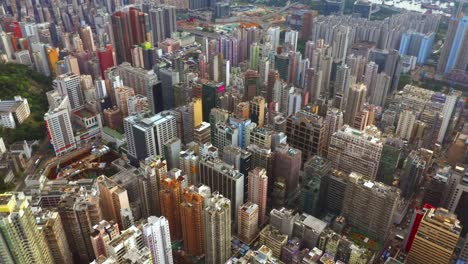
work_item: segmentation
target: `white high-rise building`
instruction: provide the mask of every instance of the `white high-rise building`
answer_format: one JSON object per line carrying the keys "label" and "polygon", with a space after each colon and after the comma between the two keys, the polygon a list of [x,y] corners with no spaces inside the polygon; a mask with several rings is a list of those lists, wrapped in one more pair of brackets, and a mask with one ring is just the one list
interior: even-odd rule
{"label": "white high-rise building", "polygon": [[296,52],[297,46],[298,35],[298,31],[292,30],[285,32],[285,44],[289,44],[290,46],[292,51]]}
{"label": "white high-rise building", "polygon": [[177,136],[177,129],[176,118],[171,115],[166,115],[158,114],[153,116],[139,115],[130,116],[124,119],[124,128],[127,141],[128,153],[131,157],[137,160],[141,160],[153,155],[159,155],[164,156],[164,144]]}
{"label": "white high-rise building", "polygon": [[69,107],[68,95],[61,99],[62,100],[55,105],[51,105],[50,109],[44,116],[49,137],[50,142],[52,145],[56,156],[60,155],[75,149],[76,145],[68,107]]}
{"label": "white high-rise building", "polygon": [[271,43],[272,50],[276,52],[277,47],[279,46],[280,36],[280,27],[276,27],[271,27],[267,30],[267,34],[269,38],[269,42]]}
{"label": "white high-rise building", "polygon": [[71,73],[67,73],[59,76],[54,80],[53,85],[54,89],[58,91],[61,96],[68,96],[70,102],[71,110],[74,111],[84,108],[85,102],[83,92],[81,88],[81,83],[80,76]]}
{"label": "white high-rise building", "polygon": [[149,250],[151,254],[151,260],[153,264],[174,264],[173,260],[170,235],[169,224],[167,219],[163,217],[149,216],[147,223],[143,225],[143,234],[145,243]]}
{"label": "white high-rise building", "polygon": [[14,52],[13,47],[11,40],[11,36],[9,35],[5,32],[0,32],[0,46],[3,50],[3,52],[7,55],[8,61],[12,62],[13,61],[13,56]]}
{"label": "white high-rise building", "polygon": [[398,125],[395,134],[402,139],[406,140],[410,140],[411,136],[416,119],[416,114],[412,111],[408,110],[404,110],[406,111],[401,112],[399,116]]}
{"label": "white high-rise building", "polygon": [[458,96],[454,95],[451,95],[446,97],[446,101],[444,107],[442,111],[443,117],[441,127],[437,138],[437,142],[439,143],[443,143],[444,138],[451,120],[452,118],[453,113],[458,100]]}

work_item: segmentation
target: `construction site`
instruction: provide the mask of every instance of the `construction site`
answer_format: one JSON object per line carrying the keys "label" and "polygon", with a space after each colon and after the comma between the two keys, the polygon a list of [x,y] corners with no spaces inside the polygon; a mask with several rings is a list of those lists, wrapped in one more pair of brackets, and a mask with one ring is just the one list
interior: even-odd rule
{"label": "construction site", "polygon": [[75,180],[83,178],[94,178],[104,173],[105,171],[110,169],[112,161],[116,160],[119,156],[118,154],[114,152],[108,147],[104,145],[96,146],[90,146],[84,147],[60,157],[58,157],[48,163],[45,168],[43,173],[49,180],[57,180],[62,179]]}

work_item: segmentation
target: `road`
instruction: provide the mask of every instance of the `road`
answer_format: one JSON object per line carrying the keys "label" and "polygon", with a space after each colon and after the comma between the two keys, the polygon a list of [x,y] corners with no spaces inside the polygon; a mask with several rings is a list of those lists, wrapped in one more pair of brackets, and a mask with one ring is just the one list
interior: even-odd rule
{"label": "road", "polygon": [[[24,189],[25,185],[25,178],[29,175],[36,173],[36,170],[38,170],[46,163],[44,162],[54,156],[51,155],[48,150],[49,145],[49,141],[47,137],[46,136],[39,144],[39,146],[37,150],[33,152],[33,154],[31,158],[27,161],[23,175],[23,179],[18,179],[16,183],[15,191],[21,191]],[[40,157],[41,157],[41,159],[40,163],[36,166],[35,161]]]}

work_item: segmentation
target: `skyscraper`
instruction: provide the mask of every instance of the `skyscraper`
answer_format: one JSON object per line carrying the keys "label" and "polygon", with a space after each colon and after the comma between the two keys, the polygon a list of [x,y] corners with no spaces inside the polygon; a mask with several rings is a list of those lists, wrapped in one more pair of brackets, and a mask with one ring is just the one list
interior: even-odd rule
{"label": "skyscraper", "polygon": [[395,135],[405,140],[410,140],[412,136],[413,130],[413,128],[415,124],[416,118],[416,114],[412,111],[408,110],[405,110],[399,114],[398,124],[395,133]]}
{"label": "skyscraper", "polygon": [[195,256],[200,256],[204,254],[204,239],[203,212],[205,205],[205,200],[209,199],[211,195],[211,191],[209,187],[202,185],[196,187],[192,185],[188,188],[184,188],[182,199],[180,215],[181,213],[181,226],[184,244],[184,250],[188,255]]}
{"label": "skyscraper", "polygon": [[90,237],[93,230],[93,226],[98,223],[102,219],[102,215],[99,203],[99,197],[95,194],[89,192],[82,195],[79,193],[73,191],[64,195],[57,207],[58,212],[62,220],[69,247],[74,257],[79,259],[82,262],[91,262],[95,257],[93,248]]}
{"label": "skyscraper", "polygon": [[121,64],[117,67],[117,73],[121,78],[125,86],[132,87],[135,91],[135,93],[140,95],[147,96],[149,101],[153,100],[149,93],[153,86],[159,83],[158,79],[155,73],[151,70],[149,71],[144,69],[131,66],[131,64],[126,62]]}
{"label": "skyscraper", "polygon": [[74,150],[76,147],[75,139],[68,108],[68,96],[66,96],[62,99],[60,99],[56,105],[52,105],[49,111],[44,114],[44,118],[50,142],[54,150],[56,156],[59,156],[70,151]]}
{"label": "skyscraper", "polygon": [[299,172],[302,165],[302,152],[299,150],[289,146],[290,145],[282,144],[276,148],[275,153],[275,162],[273,165],[273,180],[276,181],[281,178],[285,180],[286,186],[286,194],[290,195],[296,191],[299,181]]}
{"label": "skyscraper", "polygon": [[172,240],[180,240],[182,237],[180,208],[181,202],[182,189],[180,181],[177,179],[166,178],[161,180],[161,189],[159,194],[160,198],[161,210],[161,215],[165,217],[169,223],[170,230]]}
{"label": "skyscraper", "polygon": [[285,45],[289,46],[289,47],[292,51],[296,52],[297,48],[297,43],[299,32],[294,30],[290,30],[285,33],[285,42],[284,40]]}
{"label": "skyscraper", "polygon": [[127,193],[127,190],[119,185],[114,181],[110,179],[106,176],[102,175],[97,178],[98,186],[99,187],[100,205],[103,217],[107,219],[116,221],[121,229],[124,229],[124,226],[122,222],[121,209],[130,208],[130,205]]}
{"label": "skyscraper", "polygon": [[215,192],[203,212],[204,222],[205,253],[205,262],[208,264],[212,264],[225,263],[231,255],[231,201],[218,193]]}
{"label": "skyscraper", "polygon": [[302,152],[302,162],[304,163],[311,157],[317,154],[321,155],[325,152],[326,142],[325,133],[326,129],[323,117],[313,113],[308,112],[305,110],[301,110],[294,115],[290,115],[287,120],[286,132],[288,143]]}
{"label": "skyscraper", "polygon": [[96,53],[98,58],[101,76],[102,79],[105,79],[105,71],[110,68],[115,66],[116,63],[114,57],[115,56],[114,51],[112,45],[109,44],[105,46],[107,47],[100,48]]}
{"label": "skyscraper", "polygon": [[171,115],[166,115],[159,114],[152,116],[137,116],[139,115],[130,116],[124,119],[124,128],[127,140],[129,156],[137,161],[153,155],[160,155],[164,156],[165,153],[164,148],[164,144],[177,136],[177,129],[176,118]]}
{"label": "skyscraper", "polygon": [[227,146],[231,145],[238,146],[239,144],[238,140],[239,136],[239,130],[233,125],[231,125],[219,122],[216,126],[212,129],[213,135],[211,139],[212,144],[222,153],[225,146]]}
{"label": "skyscraper", "polygon": [[267,194],[268,192],[268,177],[266,174],[266,169],[257,167],[249,171],[248,178],[248,200],[249,200],[258,205],[258,226],[262,226],[266,221]]}
{"label": "skyscraper", "polygon": [[250,118],[252,122],[257,124],[258,127],[262,127],[264,126],[265,112],[265,99],[261,96],[255,96],[250,102],[250,108],[249,106],[250,114]]}
{"label": "skyscraper", "polygon": [[0,261],[7,263],[23,263],[27,264],[40,263],[53,263],[54,261],[49,248],[47,244],[43,233],[36,225],[35,218],[31,209],[31,206],[23,193],[6,193],[0,195],[0,236],[1,254]]}
{"label": "skyscraper", "polygon": [[271,46],[274,52],[276,52],[278,45],[279,47],[280,37],[280,28],[278,27],[269,27],[267,31],[267,35],[271,44]]}
{"label": "skyscraper", "polygon": [[151,254],[151,263],[156,264],[174,264],[172,253],[170,233],[169,224],[167,219],[163,217],[149,216],[147,223],[143,225],[143,239]]}
{"label": "skyscraper", "polygon": [[131,30],[129,26],[130,24],[128,20],[127,14],[123,11],[118,11],[111,16],[112,28],[115,43],[117,64],[120,64],[124,62],[132,62],[131,49],[132,42],[131,37]]}
{"label": "skyscraper", "polygon": [[357,114],[361,111],[362,111],[364,103],[366,99],[367,88],[364,84],[360,83],[362,84],[357,84],[353,85],[349,91],[348,95],[346,99],[346,106],[344,116],[344,123],[350,125],[352,125]]}
{"label": "skyscraper", "polygon": [[259,66],[260,46],[258,43],[252,43],[250,47],[250,68],[254,70],[258,70]]}
{"label": "skyscraper", "polygon": [[399,199],[399,192],[395,187],[391,187],[381,183],[366,180],[364,176],[354,172],[349,175],[349,181],[346,188],[343,205],[342,214],[350,225],[366,233],[369,237],[382,241],[386,241],[390,233],[393,222],[393,215],[397,207],[397,203]]}
{"label": "skyscraper", "polygon": [[246,243],[250,243],[257,234],[258,230],[258,205],[250,201],[240,206],[238,210],[238,230],[239,238]]}
{"label": "skyscraper", "polygon": [[85,103],[84,98],[83,92],[81,87],[80,76],[71,73],[67,73],[59,76],[54,80],[53,85],[54,89],[58,91],[61,96],[68,96],[69,101],[70,103],[71,111],[75,111],[84,108]]}
{"label": "skyscraper", "polygon": [[140,196],[140,200],[142,204],[141,207],[143,217],[148,217],[152,215],[160,215],[160,200],[159,193],[161,189],[161,180],[167,176],[167,168],[166,161],[159,156],[151,156],[140,162],[140,171],[142,172],[142,176],[138,178],[138,188]]}
{"label": "skyscraper", "polygon": [[431,208],[426,210],[420,223],[410,251],[406,260],[408,264],[425,263],[448,263],[452,260],[452,256],[457,245],[457,242],[461,233],[461,227],[460,222],[455,215],[442,208]]}
{"label": "skyscraper", "polygon": [[[238,208],[243,203],[244,197],[244,175],[237,170],[232,166],[218,159],[205,158],[200,161],[199,168],[199,183],[207,185],[213,190],[217,191],[231,201],[233,207]],[[233,222],[237,222],[237,217],[236,210],[230,211]]]}
{"label": "skyscraper", "polygon": [[[41,217],[38,221],[36,217],[36,222],[43,231],[45,238],[47,244],[51,252],[52,257],[55,263],[72,263],[72,256],[66,236],[64,236],[64,226],[59,214],[56,212],[45,211],[39,213]],[[6,261],[0,257],[0,261]]]}
{"label": "skyscraper", "polygon": [[437,71],[444,73],[449,73],[453,69],[467,71],[468,61],[468,53],[465,48],[468,44],[468,16],[464,15],[466,16],[460,17],[453,17],[450,19],[447,34],[444,45],[442,49],[440,59],[437,66]]}
{"label": "skyscraper", "polygon": [[383,145],[380,134],[375,127],[371,127],[364,131],[357,130],[345,125],[332,135],[328,149],[328,158],[336,169],[346,172],[346,173],[357,172],[361,174],[366,178],[371,180],[375,180],[377,173],[382,151]]}

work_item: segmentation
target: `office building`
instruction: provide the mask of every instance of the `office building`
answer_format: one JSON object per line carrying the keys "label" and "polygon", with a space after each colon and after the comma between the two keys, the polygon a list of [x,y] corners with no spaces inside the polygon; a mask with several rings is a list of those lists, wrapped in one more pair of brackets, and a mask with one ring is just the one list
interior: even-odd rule
{"label": "office building", "polygon": [[130,208],[130,205],[127,193],[127,190],[106,176],[102,175],[97,178],[97,183],[99,188],[100,204],[102,214],[105,219],[114,220],[118,223],[120,228],[124,230],[124,225],[122,221],[121,210],[125,208]]}
{"label": "office building", "polygon": [[281,178],[285,180],[286,186],[286,192],[288,195],[292,194],[296,191],[299,181],[299,172],[302,165],[302,153],[300,150],[290,147],[287,145],[281,145],[276,148],[275,153],[275,161],[273,165],[273,180],[275,181]]}
{"label": "office building", "polygon": [[167,219],[163,217],[149,216],[147,222],[142,226],[143,232],[143,239],[150,252],[151,256],[151,264],[173,264],[172,248],[170,234],[169,223]]}
{"label": "office building", "polygon": [[380,182],[384,183],[388,185],[393,185],[394,176],[400,162],[401,154],[404,143],[402,140],[392,138],[388,137],[385,141],[385,144],[383,145],[381,158],[380,162],[376,180]]}
{"label": "office building", "polygon": [[461,227],[460,222],[455,215],[443,208],[431,208],[426,210],[420,223],[409,253],[406,262],[410,264],[423,263],[450,263],[461,232]]}
{"label": "office building", "polygon": [[253,124],[247,128],[246,143],[247,146],[253,144],[265,148],[270,149],[273,147],[274,139],[276,135],[277,132],[270,127],[266,127],[260,128]]}
{"label": "office building", "polygon": [[310,215],[304,213],[299,215],[295,219],[293,229],[293,236],[299,238],[302,242],[302,246],[309,248],[315,248],[318,244],[319,237],[328,225],[327,223]]}
{"label": "office building", "polygon": [[258,205],[258,226],[262,226],[266,221],[267,194],[268,192],[268,177],[264,168],[257,167],[249,171],[248,176],[248,200]]}
{"label": "office building", "polygon": [[410,198],[416,190],[416,189],[422,181],[424,177],[423,176],[424,172],[426,168],[426,161],[422,155],[420,151],[412,151],[407,157],[404,163],[403,167],[403,171],[400,177],[400,185],[401,193],[402,197],[406,198]]}
{"label": "office building", "polygon": [[124,129],[127,141],[128,153],[130,157],[138,161],[153,155],[160,155],[165,156],[164,144],[177,136],[177,129],[176,118],[171,115],[166,115],[158,114],[153,116],[145,115],[140,115],[130,116],[124,119]]}
{"label": "office building", "polygon": [[208,122],[210,122],[212,128],[216,125],[211,122],[211,113],[212,109],[216,107],[217,105],[219,94],[223,92],[225,87],[223,83],[207,83],[202,85],[201,90],[201,95],[199,96],[195,96],[194,94],[194,97],[198,97],[202,98],[203,120],[203,121]]}
{"label": "office building", "polygon": [[302,110],[293,115],[289,116],[287,120],[286,130],[287,140],[292,147],[299,149],[302,153],[302,159],[303,163],[314,155],[320,155],[325,153],[326,143],[325,135],[326,129],[325,123],[323,117],[313,113],[307,112],[306,110]]}
{"label": "office building", "polygon": [[210,143],[211,141],[211,128],[210,124],[206,122],[202,122],[201,124],[193,128],[193,141],[199,144],[203,144]]}
{"label": "office building", "polygon": [[270,225],[266,225],[260,232],[260,244],[264,245],[271,249],[272,250],[272,254],[274,257],[279,259],[281,254],[281,250],[283,246],[285,246],[288,240],[288,235],[282,233],[276,228]]}
{"label": "office building", "polygon": [[292,236],[293,232],[294,223],[298,215],[294,213],[295,212],[291,209],[287,209],[283,207],[284,208],[278,209],[273,209],[270,211],[270,215],[269,224],[270,225],[274,228],[279,230],[281,234],[283,234],[287,236]]}
{"label": "office building", "polygon": [[328,151],[328,158],[336,169],[346,172],[346,173],[357,172],[361,174],[368,179],[375,181],[382,152],[383,144],[380,136],[380,132],[374,127],[370,127],[364,131],[357,130],[345,125],[332,135]]}
{"label": "office building", "polygon": [[160,202],[161,206],[161,215],[165,217],[169,223],[171,238],[172,241],[180,240],[182,238],[181,221],[180,208],[182,196],[182,191],[181,182],[177,179],[165,178],[161,180],[161,189],[159,195]]}
{"label": "office building", "polygon": [[27,264],[40,263],[53,263],[54,259],[48,246],[43,231],[37,227],[31,206],[29,202],[23,193],[6,193],[0,195],[0,224],[1,254],[0,261],[7,263],[23,263]]}
{"label": "office building", "polygon": [[239,144],[239,130],[233,125],[231,125],[219,122],[215,125],[214,130],[214,134],[211,139],[212,141],[213,146],[214,146],[222,153],[225,146],[229,146],[231,145],[238,146]]}
{"label": "office building", "polygon": [[181,149],[181,142],[179,138],[173,138],[163,144],[164,153],[164,157],[167,163],[168,168],[169,170],[180,167],[179,166],[179,157]]}
{"label": "office building", "polygon": [[393,216],[396,209],[400,194],[396,188],[385,185],[381,183],[368,180],[362,175],[353,172],[349,176],[349,180],[346,188],[343,205],[342,214],[346,219],[347,223],[352,226],[363,232],[370,237],[382,241],[386,241],[391,231],[391,227],[393,223]]}
{"label": "office building", "polygon": [[238,210],[238,235],[240,239],[246,243],[250,243],[256,236],[258,232],[258,228],[259,216],[258,218],[259,209],[258,205],[250,201],[248,201],[240,206]]}
{"label": "office building", "polygon": [[211,191],[209,187],[202,185],[196,187],[193,185],[187,188],[184,188],[182,196],[182,202],[180,206],[181,224],[182,233],[184,244],[184,252],[191,256],[200,256],[204,254],[204,239],[203,212],[205,205],[205,200],[209,199],[211,195]]}
{"label": "office building", "polygon": [[[199,161],[199,183],[209,186],[212,190],[217,191],[231,201],[233,208],[239,208],[244,200],[244,175],[237,170],[235,170],[233,166],[226,163],[218,159],[209,158],[205,158]],[[236,209],[231,211],[231,218],[233,223],[237,223],[237,218]]]}
{"label": "office building", "polygon": [[205,263],[210,264],[225,263],[231,255],[231,207],[235,205],[230,203],[232,202],[215,191],[212,198],[210,198],[203,212],[204,225],[205,251]]}

